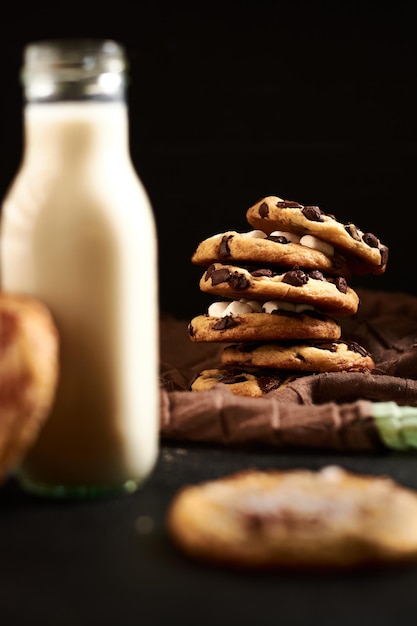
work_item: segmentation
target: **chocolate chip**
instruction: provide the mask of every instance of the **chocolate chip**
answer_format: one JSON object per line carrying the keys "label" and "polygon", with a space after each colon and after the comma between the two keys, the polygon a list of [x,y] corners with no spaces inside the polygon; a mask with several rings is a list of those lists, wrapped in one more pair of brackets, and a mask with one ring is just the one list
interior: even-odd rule
{"label": "chocolate chip", "polygon": [[266,238],[266,239],[280,244],[288,244],[289,242],[289,241],[285,236],[281,235],[278,236],[274,235],[271,236],[271,235]]}
{"label": "chocolate chip", "polygon": [[298,353],[296,353],[295,356],[297,359],[303,362],[307,361],[306,360],[306,359],[302,354]]}
{"label": "chocolate chip", "polygon": [[296,270],[291,270],[285,273],[282,279],[282,282],[289,284],[293,286],[301,286],[307,283],[309,279],[308,275],[304,271],[299,269],[294,269]]}
{"label": "chocolate chip", "polygon": [[261,218],[268,218],[269,214],[269,207],[267,203],[263,201],[259,207],[258,211]]}
{"label": "chocolate chip", "polygon": [[270,269],[261,268],[259,269],[255,269],[250,272],[252,276],[257,277],[265,277],[270,278],[274,276],[274,272]]}
{"label": "chocolate chip", "polygon": [[247,377],[243,374],[235,374],[231,373],[231,374],[224,375],[218,378],[219,381],[225,384],[234,384],[247,381]]}
{"label": "chocolate chip", "polygon": [[237,272],[234,272],[230,277],[230,284],[232,288],[240,290],[244,290],[250,287],[250,282],[246,276]]}
{"label": "chocolate chip", "polygon": [[308,273],[308,274],[310,278],[315,280],[326,281],[326,280],[322,272],[318,270],[313,270]]}
{"label": "chocolate chip", "polygon": [[213,331],[214,330],[223,330],[235,327],[239,324],[238,323],[232,316],[224,316],[212,326]]}
{"label": "chocolate chip", "polygon": [[[220,269],[216,269],[210,272],[210,275],[206,278],[211,278],[212,286],[214,286],[225,282],[229,282],[231,279],[231,273],[228,269],[222,268]],[[209,271],[207,271],[208,275]]]}
{"label": "chocolate chip", "polygon": [[378,248],[379,244],[378,238],[374,235],[371,233],[365,233],[362,238],[364,242],[368,245],[373,248]]}
{"label": "chocolate chip", "polygon": [[193,337],[194,335],[194,329],[191,323],[188,326],[188,333],[190,337]]}
{"label": "chocolate chip", "polygon": [[387,246],[383,245],[381,245],[380,248],[381,262],[381,266],[383,266],[387,264],[388,260],[389,250]]}
{"label": "chocolate chip", "polygon": [[369,353],[361,346],[356,342],[354,341],[346,341],[346,344],[349,350],[357,353],[364,357],[369,356]]}
{"label": "chocolate chip", "polygon": [[350,223],[345,226],[345,227],[346,232],[355,240],[360,242],[361,238],[358,228],[352,223]]}
{"label": "chocolate chip", "polygon": [[206,281],[210,279],[215,270],[215,266],[216,265],[212,264],[208,266],[205,276],[205,279]]}
{"label": "chocolate chip", "polygon": [[310,221],[321,222],[323,221],[322,212],[318,206],[304,206],[302,210],[303,215]]}
{"label": "chocolate chip", "polygon": [[273,315],[278,315],[290,317],[298,317],[301,315],[298,312],[284,309],[274,309],[269,313]]}
{"label": "chocolate chip", "polygon": [[266,394],[275,389],[279,388],[282,384],[282,380],[275,377],[265,376],[260,376],[258,379],[258,384],[262,392]]}
{"label": "chocolate chip", "polygon": [[341,277],[336,277],[334,281],[334,283],[337,288],[341,293],[346,294],[347,292],[347,282],[345,278]]}
{"label": "chocolate chip", "polygon": [[229,241],[233,238],[233,235],[224,235],[219,246],[218,254],[221,259],[230,257],[231,253],[229,245]]}
{"label": "chocolate chip", "polygon": [[336,342],[322,342],[314,344],[314,347],[319,348],[317,349],[327,350],[333,353],[337,351],[338,343]]}
{"label": "chocolate chip", "polygon": [[279,208],[284,208],[282,209],[291,208],[298,208],[302,209],[303,207],[304,206],[296,202],[287,200],[285,200],[277,202],[276,206]]}

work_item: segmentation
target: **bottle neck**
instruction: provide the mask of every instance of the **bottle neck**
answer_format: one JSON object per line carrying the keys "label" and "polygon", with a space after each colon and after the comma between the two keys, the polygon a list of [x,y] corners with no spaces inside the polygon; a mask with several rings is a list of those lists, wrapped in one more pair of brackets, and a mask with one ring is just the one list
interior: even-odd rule
{"label": "bottle neck", "polygon": [[128,116],[126,103],[122,101],[104,102],[90,100],[88,101],[68,101],[48,103],[27,103],[24,109],[24,130],[25,146],[24,157],[26,161],[52,159],[57,158],[75,161],[89,159],[92,155],[96,159],[105,158],[110,153],[123,157],[128,155]]}

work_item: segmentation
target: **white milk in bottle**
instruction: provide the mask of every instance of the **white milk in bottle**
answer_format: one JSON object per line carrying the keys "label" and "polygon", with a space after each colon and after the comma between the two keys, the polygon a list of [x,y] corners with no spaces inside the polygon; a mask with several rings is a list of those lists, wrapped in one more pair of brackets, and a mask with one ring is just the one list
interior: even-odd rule
{"label": "white milk in bottle", "polygon": [[53,314],[60,336],[60,364],[59,383],[55,404],[38,440],[16,474],[23,487],[39,494],[73,496],[135,490],[150,474],[157,458],[159,410],[158,357],[157,249],[154,218],[148,197],[131,162],[128,135],[128,110],[125,93],[126,53],[117,41],[85,40],[41,40],[25,46],[22,76],[25,96],[24,117],[24,146],[22,164],[5,198],[2,209],[0,248],[1,287],[5,291],[30,294],[45,302]]}

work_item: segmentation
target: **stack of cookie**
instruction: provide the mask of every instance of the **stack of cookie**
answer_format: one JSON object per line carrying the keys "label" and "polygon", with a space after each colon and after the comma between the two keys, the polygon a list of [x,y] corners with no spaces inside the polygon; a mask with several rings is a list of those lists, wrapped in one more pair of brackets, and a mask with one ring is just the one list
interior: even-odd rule
{"label": "stack of cookie", "polygon": [[231,391],[237,395],[257,397],[280,388],[297,377],[313,373],[343,371],[371,371],[375,366],[372,357],[361,345],[342,339],[340,317],[356,314],[359,304],[359,296],[349,284],[354,275],[381,274],[386,270],[388,250],[373,233],[365,233],[352,223],[342,224],[332,215],[323,213],[318,206],[306,206],[274,196],[267,196],[247,210],[246,217],[253,230],[243,233],[230,231],[210,237],[199,244],[192,257],[192,263],[206,268],[199,284],[201,290],[216,297],[205,314],[192,319],[188,327],[190,339],[195,342],[222,342],[227,344],[221,354],[219,368],[201,371],[191,385],[192,391],[204,391],[219,383],[228,384]]}

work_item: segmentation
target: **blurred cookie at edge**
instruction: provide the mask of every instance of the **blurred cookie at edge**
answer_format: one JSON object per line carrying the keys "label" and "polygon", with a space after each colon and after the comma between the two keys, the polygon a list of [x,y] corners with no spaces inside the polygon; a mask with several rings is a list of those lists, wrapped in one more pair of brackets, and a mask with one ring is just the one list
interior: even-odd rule
{"label": "blurred cookie at edge", "polygon": [[54,400],[59,373],[58,355],[59,351],[59,339],[57,330],[49,310],[39,301],[28,296],[0,293],[0,484],[4,482],[21,461],[35,440],[48,416]]}

